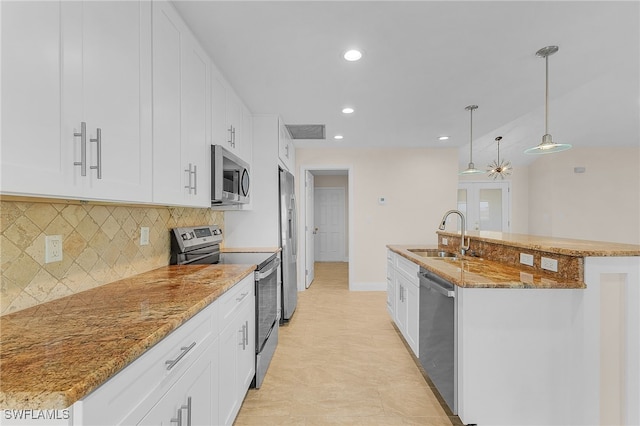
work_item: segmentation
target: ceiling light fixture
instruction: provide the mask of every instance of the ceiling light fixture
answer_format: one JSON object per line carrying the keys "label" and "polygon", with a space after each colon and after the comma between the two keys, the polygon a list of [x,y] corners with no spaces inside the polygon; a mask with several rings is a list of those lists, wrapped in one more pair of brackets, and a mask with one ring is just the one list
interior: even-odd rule
{"label": "ceiling light fixture", "polygon": [[497,159],[493,163],[488,166],[488,176],[493,177],[494,181],[499,175],[503,179],[511,174],[511,163],[508,161],[500,160],[500,142],[503,137],[499,136],[494,139],[497,143]]}
{"label": "ceiling light fixture", "polygon": [[438,139],[438,140],[443,141],[445,141],[449,139],[449,137],[447,136],[440,136]]}
{"label": "ceiling light fixture", "polygon": [[548,96],[549,91],[548,74],[548,57],[559,50],[558,46],[547,46],[537,51],[535,56],[545,58],[546,77],[545,92],[545,133],[542,138],[542,142],[538,145],[523,151],[527,154],[542,154],[553,153],[562,151],[572,148],[571,144],[554,143],[551,136],[548,131]]}
{"label": "ceiling light fixture", "polygon": [[346,51],[343,56],[345,60],[353,62],[353,61],[357,61],[361,59],[362,55],[362,53],[358,50],[354,49]]}
{"label": "ceiling light fixture", "polygon": [[473,149],[472,144],[473,138],[472,134],[473,124],[473,111],[479,107],[476,105],[470,105],[464,108],[470,112],[470,160],[467,169],[458,174],[463,175],[483,173],[483,171],[476,169],[472,159]]}
{"label": "ceiling light fixture", "polygon": [[343,138],[343,136],[341,135],[336,135],[335,134],[334,139],[338,140],[342,140]]}
{"label": "ceiling light fixture", "polygon": [[354,112],[354,109],[350,107],[346,107],[342,109],[342,112],[345,114],[350,114]]}

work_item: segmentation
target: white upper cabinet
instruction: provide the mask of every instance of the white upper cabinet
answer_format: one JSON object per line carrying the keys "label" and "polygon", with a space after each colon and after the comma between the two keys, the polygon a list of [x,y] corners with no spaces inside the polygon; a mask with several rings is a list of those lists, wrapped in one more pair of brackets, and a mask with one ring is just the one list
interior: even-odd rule
{"label": "white upper cabinet", "polygon": [[7,193],[61,197],[146,202],[151,201],[151,13],[150,2],[2,2],[2,192]]}
{"label": "white upper cabinet", "polygon": [[165,2],[153,2],[153,131],[154,135],[153,144],[153,203],[202,207],[210,207],[210,144],[211,90],[209,77],[211,64],[209,59],[172,6]]}
{"label": "white upper cabinet", "polygon": [[281,118],[279,120],[279,137],[278,150],[280,162],[282,165],[292,173],[294,172],[295,162],[295,149],[288,130],[285,125]]}
{"label": "white upper cabinet", "polygon": [[250,164],[251,164],[251,139],[250,135],[246,135],[246,115],[252,115],[232,88],[221,75],[215,67],[211,74],[212,94],[212,143],[223,147],[235,154]]}
{"label": "white upper cabinet", "polygon": [[61,6],[60,2],[1,2],[2,16],[1,26],[2,30],[2,133],[1,137],[2,185],[1,189],[3,193],[49,194],[70,195],[73,188],[66,188],[72,181],[73,165],[72,148],[73,140],[64,134],[62,124],[61,87],[63,64],[61,55],[60,20]]}

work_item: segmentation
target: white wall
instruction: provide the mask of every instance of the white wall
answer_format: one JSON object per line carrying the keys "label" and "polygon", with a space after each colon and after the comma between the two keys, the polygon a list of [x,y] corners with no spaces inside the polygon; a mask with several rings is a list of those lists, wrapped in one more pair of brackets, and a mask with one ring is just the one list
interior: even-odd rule
{"label": "white wall", "polygon": [[[388,149],[384,148],[356,149],[304,149],[296,149],[296,163],[299,177],[305,169],[321,169],[327,166],[342,167],[350,170],[350,210],[352,219],[349,224],[350,234],[350,289],[386,289],[386,244],[437,244],[436,231],[443,212],[456,206],[458,159],[457,149]],[[379,205],[377,199],[383,195],[387,200],[385,205]],[[305,217],[302,210],[299,217]]]}
{"label": "white wall", "polygon": [[[541,156],[529,166],[529,234],[624,243],[640,244],[640,148],[607,147],[609,148],[575,148],[563,152]],[[586,167],[586,173],[574,173],[574,167]]]}

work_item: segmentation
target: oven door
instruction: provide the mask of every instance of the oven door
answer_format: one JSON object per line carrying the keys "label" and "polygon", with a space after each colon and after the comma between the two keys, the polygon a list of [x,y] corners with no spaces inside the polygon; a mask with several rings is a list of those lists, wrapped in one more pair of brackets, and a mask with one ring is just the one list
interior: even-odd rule
{"label": "oven door", "polygon": [[263,268],[255,273],[256,314],[257,329],[256,336],[256,353],[260,353],[277,319],[277,289],[278,285],[277,278],[277,271],[281,260],[277,257]]}

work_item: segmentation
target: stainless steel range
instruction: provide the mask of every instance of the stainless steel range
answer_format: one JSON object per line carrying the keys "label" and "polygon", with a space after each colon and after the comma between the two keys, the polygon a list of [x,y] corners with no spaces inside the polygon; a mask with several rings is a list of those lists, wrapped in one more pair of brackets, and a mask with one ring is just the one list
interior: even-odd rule
{"label": "stainless steel range", "polygon": [[170,263],[182,265],[194,264],[236,264],[257,265],[254,275],[255,284],[256,328],[256,376],[252,385],[258,389],[261,385],[278,342],[278,324],[277,311],[278,307],[277,292],[278,283],[277,276],[280,260],[277,253],[253,252],[220,252],[220,244],[223,239],[222,230],[216,225],[174,228],[171,232],[171,254]]}

